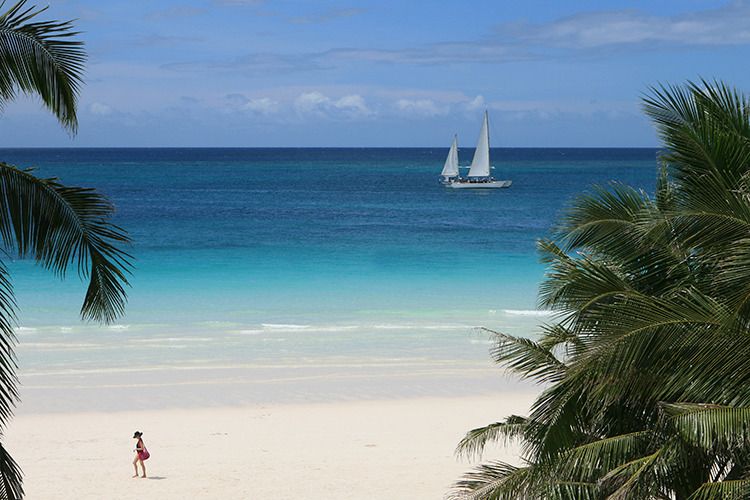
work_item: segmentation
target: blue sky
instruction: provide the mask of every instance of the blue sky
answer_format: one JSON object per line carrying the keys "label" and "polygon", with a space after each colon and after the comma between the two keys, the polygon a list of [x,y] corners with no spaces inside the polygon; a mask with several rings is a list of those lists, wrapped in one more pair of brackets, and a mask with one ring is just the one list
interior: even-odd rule
{"label": "blue sky", "polygon": [[46,16],[63,19],[76,18],[90,56],[80,106],[80,132],[71,138],[34,99],[24,98],[5,107],[0,118],[0,146],[447,146],[454,131],[464,146],[475,141],[482,109],[491,111],[493,145],[513,147],[598,146],[657,146],[656,135],[639,110],[639,97],[651,84],[701,78],[721,78],[745,91],[750,83],[747,56],[750,43],[750,2],[680,1],[451,1],[380,0],[376,1],[192,0],[180,1],[52,0]]}

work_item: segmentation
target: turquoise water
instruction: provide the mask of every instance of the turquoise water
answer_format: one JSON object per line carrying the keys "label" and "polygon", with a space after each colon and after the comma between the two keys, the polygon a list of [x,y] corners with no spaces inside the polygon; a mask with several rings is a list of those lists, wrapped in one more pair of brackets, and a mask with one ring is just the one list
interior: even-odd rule
{"label": "turquoise water", "polygon": [[[59,177],[64,183],[97,187],[113,199],[118,209],[116,222],[131,233],[136,261],[127,315],[111,327],[83,324],[76,318],[84,288],[73,275],[62,283],[25,260],[10,263],[20,308],[21,366],[28,373],[62,368],[111,368],[150,365],[183,365],[329,361],[345,359],[388,360],[486,360],[486,342],[471,327],[483,325],[529,335],[544,316],[536,313],[536,288],[544,272],[536,257],[535,240],[548,234],[554,219],[575,194],[593,184],[614,179],[651,189],[656,173],[655,149],[493,149],[496,177],[513,179],[512,189],[491,191],[453,191],[436,183],[447,149],[429,149],[2,149],[0,158],[22,167],[36,166],[40,175]],[[472,151],[461,150],[462,163]]]}

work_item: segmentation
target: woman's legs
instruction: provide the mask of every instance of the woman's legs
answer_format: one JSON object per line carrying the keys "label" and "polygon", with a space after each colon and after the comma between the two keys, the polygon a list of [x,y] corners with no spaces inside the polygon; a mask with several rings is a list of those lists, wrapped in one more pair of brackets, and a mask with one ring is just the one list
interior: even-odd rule
{"label": "woman's legs", "polygon": [[147,476],[146,471],[145,464],[143,460],[139,460],[143,473],[142,478],[146,478]]}
{"label": "woman's legs", "polygon": [[133,478],[138,477],[138,471],[137,464],[139,460],[139,458],[136,453],[136,455],[133,461],[134,468],[135,472]]}

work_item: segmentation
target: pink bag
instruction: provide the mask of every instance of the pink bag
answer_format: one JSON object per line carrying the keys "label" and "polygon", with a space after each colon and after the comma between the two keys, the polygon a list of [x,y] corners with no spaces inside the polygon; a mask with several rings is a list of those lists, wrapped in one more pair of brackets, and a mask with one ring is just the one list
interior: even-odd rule
{"label": "pink bag", "polygon": [[139,459],[143,461],[148,459],[150,457],[150,453],[148,451],[144,446],[142,451],[138,452],[138,455]]}

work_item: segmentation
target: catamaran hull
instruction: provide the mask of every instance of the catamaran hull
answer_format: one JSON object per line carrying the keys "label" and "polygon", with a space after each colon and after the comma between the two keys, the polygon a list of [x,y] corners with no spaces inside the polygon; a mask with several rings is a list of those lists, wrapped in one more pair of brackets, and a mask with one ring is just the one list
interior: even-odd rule
{"label": "catamaran hull", "polygon": [[475,182],[454,182],[446,185],[446,187],[457,189],[489,189],[506,188],[511,187],[512,181],[508,180],[501,180],[499,181]]}

